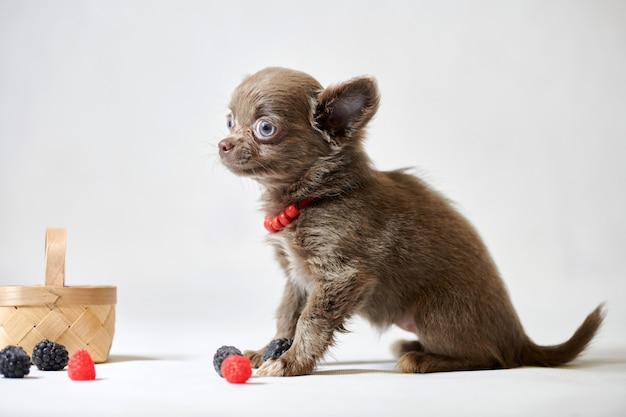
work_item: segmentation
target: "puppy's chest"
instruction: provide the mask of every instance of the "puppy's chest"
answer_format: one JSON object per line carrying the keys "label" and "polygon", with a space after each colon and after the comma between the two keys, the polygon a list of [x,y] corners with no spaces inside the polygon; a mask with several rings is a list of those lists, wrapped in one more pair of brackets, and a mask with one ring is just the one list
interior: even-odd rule
{"label": "puppy's chest", "polygon": [[317,251],[313,251],[309,248],[306,249],[300,245],[295,244],[288,233],[278,233],[271,237],[271,242],[277,249],[277,255],[289,278],[292,282],[306,291],[316,283],[318,274],[315,264],[319,262],[320,256]]}

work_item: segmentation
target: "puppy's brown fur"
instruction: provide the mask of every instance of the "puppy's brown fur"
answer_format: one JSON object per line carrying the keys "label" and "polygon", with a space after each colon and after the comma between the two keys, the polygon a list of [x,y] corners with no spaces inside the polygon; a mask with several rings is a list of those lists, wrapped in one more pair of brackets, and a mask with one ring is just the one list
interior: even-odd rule
{"label": "puppy's brown fur", "polygon": [[221,160],[235,174],[252,177],[263,186],[262,205],[267,216],[275,216],[291,204],[315,197],[287,227],[269,236],[287,278],[283,297],[277,313],[277,331],[274,338],[293,338],[293,345],[282,357],[262,363],[260,351],[245,351],[260,375],[273,376],[301,375],[311,373],[349,317],[357,313],[382,329],[394,324],[417,335],[417,340],[396,343],[394,349],[399,357],[398,367],[405,372],[427,372],[505,368],[527,365],[554,366],[573,360],[589,343],[603,320],[602,305],[592,312],[569,340],[557,346],[537,346],[526,336],[493,261],[475,230],[444,198],[417,178],[402,171],[381,172],[374,169],[362,146],[365,127],[377,110],[380,98],[374,78],[361,77],[324,89],[315,79],[301,72],[279,68],[267,68],[247,78],[234,91],[230,105],[229,135],[219,143]]}

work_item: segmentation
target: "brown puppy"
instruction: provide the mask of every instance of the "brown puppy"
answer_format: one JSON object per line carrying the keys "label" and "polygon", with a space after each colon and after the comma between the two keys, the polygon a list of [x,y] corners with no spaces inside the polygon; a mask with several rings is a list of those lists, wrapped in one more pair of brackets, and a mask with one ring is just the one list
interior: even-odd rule
{"label": "brown puppy", "polygon": [[279,262],[287,276],[284,294],[277,313],[277,338],[293,339],[293,346],[279,358],[262,362],[262,350],[245,352],[261,376],[285,376],[311,373],[349,317],[357,313],[382,329],[394,324],[417,335],[417,340],[397,343],[394,350],[400,358],[397,366],[404,372],[428,372],[504,368],[527,365],[554,366],[573,360],[592,339],[603,319],[602,305],[593,311],[568,341],[557,346],[537,346],[526,336],[493,261],[475,230],[444,198],[417,178],[402,171],[381,172],[374,169],[362,146],[365,127],[377,110],[380,98],[374,78],[361,77],[324,89],[315,79],[301,72],[279,68],[267,68],[245,79],[233,93],[228,120],[230,134],[218,144],[221,160],[235,174],[253,178],[263,186],[262,205],[267,216],[266,225]]}

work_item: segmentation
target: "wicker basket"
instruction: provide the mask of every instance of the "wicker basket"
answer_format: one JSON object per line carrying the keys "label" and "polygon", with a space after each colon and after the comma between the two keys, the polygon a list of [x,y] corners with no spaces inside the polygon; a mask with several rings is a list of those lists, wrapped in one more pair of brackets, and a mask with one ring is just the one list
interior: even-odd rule
{"label": "wicker basket", "polygon": [[9,345],[17,345],[23,347],[30,355],[34,346],[44,338],[65,345],[70,355],[78,349],[87,349],[95,363],[105,362],[108,358],[114,333],[116,294],[116,286],[80,286],[68,287],[64,285],[66,240],[65,229],[48,228],[46,232],[45,265],[45,286],[0,286],[0,348]]}

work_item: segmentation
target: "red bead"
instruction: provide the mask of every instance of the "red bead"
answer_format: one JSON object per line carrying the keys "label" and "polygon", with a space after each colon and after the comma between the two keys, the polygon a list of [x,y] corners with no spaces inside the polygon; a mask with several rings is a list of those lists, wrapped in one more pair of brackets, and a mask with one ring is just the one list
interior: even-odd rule
{"label": "red bead", "polygon": [[299,214],[299,210],[296,206],[295,204],[291,204],[285,209],[284,213],[291,219],[292,219],[296,218]]}
{"label": "red bead", "polygon": [[274,230],[277,231],[278,231],[285,227],[279,222],[278,216],[272,219],[271,225]]}
{"label": "red bead", "polygon": [[272,217],[268,216],[266,216],[264,222],[264,226],[266,229],[267,230],[272,233],[277,231],[272,226]]}
{"label": "red bead", "polygon": [[303,207],[316,199],[316,197],[308,197],[296,204],[292,204],[288,205],[286,209],[274,217],[268,216],[265,218],[264,225],[267,230],[272,233],[277,232],[281,230],[291,223],[295,218],[299,216],[300,211]]}
{"label": "red bead", "polygon": [[278,221],[284,226],[286,226],[290,224],[292,220],[292,219],[289,218],[284,211],[280,213],[278,217]]}

